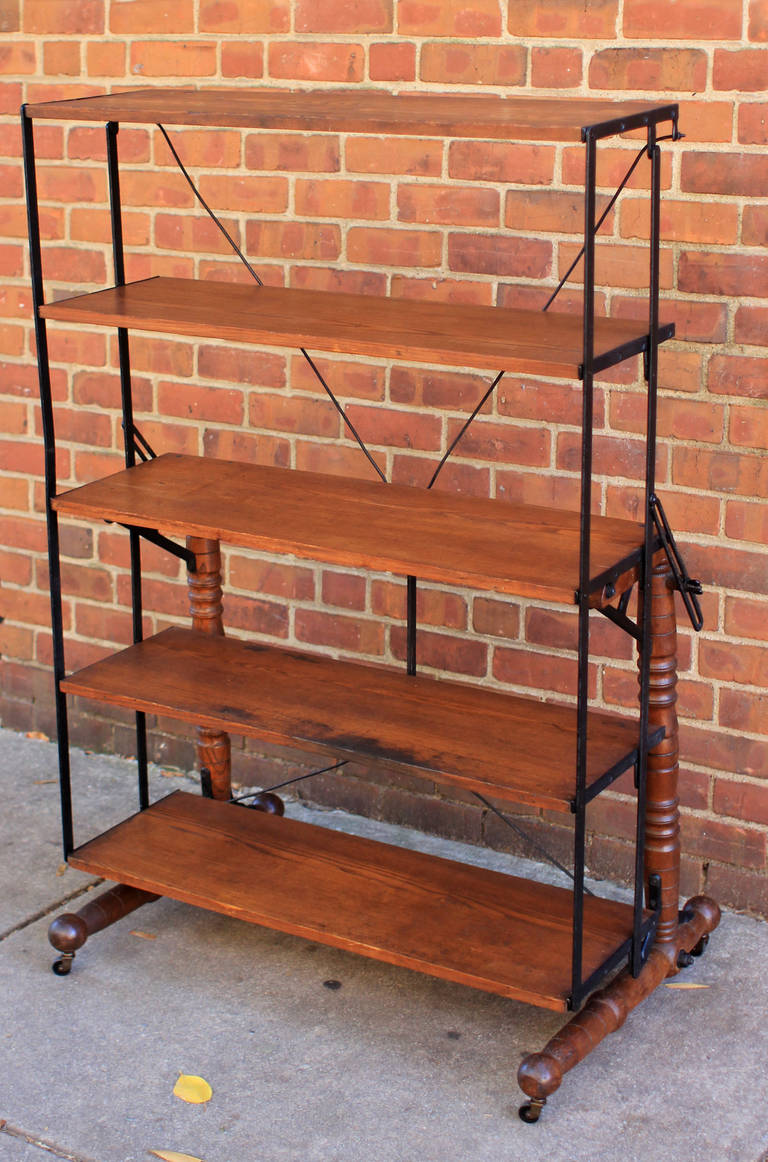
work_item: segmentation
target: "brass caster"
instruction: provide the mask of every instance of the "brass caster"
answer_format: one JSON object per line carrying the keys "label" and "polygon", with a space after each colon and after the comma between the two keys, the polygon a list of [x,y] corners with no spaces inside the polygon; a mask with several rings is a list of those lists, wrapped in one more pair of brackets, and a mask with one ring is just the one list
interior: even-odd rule
{"label": "brass caster", "polygon": [[539,1099],[531,1098],[530,1101],[525,1103],[519,1107],[518,1113],[521,1120],[526,1123],[532,1124],[538,1121],[544,1106],[546,1103],[546,1098]]}
{"label": "brass caster", "polygon": [[52,963],[52,970],[56,976],[65,976],[70,973],[75,954],[72,952],[68,953],[64,952],[60,958]]}

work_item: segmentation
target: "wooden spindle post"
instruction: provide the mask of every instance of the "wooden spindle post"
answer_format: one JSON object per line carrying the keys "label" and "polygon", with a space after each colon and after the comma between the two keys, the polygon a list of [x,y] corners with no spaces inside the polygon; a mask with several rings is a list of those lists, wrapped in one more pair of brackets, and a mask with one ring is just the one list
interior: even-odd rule
{"label": "wooden spindle post", "polygon": [[[192,536],[187,536],[186,541],[187,547],[195,556],[196,570],[188,573],[188,591],[192,624],[193,628],[203,633],[223,636],[221,570],[220,544],[218,540]],[[212,797],[224,801],[231,799],[231,748],[229,733],[198,726],[196,730],[198,759],[200,766],[210,772]]]}

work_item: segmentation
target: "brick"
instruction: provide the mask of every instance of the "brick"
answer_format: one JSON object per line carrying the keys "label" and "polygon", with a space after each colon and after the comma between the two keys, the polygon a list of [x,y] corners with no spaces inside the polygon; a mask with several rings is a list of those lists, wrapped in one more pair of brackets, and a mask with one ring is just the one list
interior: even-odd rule
{"label": "brick", "polygon": [[768,399],[768,367],[765,359],[756,357],[724,354],[713,356],[709,363],[708,376],[708,389],[710,393],[734,396],[745,398]]}
{"label": "brick", "polygon": [[230,587],[243,590],[247,593],[267,594],[290,599],[313,601],[315,597],[315,579],[312,569],[296,565],[289,565],[282,562],[255,559],[231,553],[229,559],[228,579]]}
{"label": "brick", "polygon": [[9,277],[21,277],[25,272],[24,257],[25,259],[24,248],[20,245],[4,245],[0,244],[0,274]]}
{"label": "brick", "polygon": [[446,84],[475,84],[487,86],[521,86],[526,82],[527,50],[520,45],[474,44],[428,42],[422,46],[420,69],[420,77],[422,81]]}
{"label": "brick", "polygon": [[23,98],[22,93],[22,87],[21,83],[15,82],[6,82],[0,84],[0,113],[18,116],[18,112]]}
{"label": "brick", "polygon": [[[5,76],[21,74],[33,74],[37,68],[35,47],[35,41],[16,41],[0,46],[0,68]],[[46,45],[46,49],[50,46]]]}
{"label": "brick", "polygon": [[304,172],[337,172],[340,168],[340,157],[339,138],[333,135],[274,133],[251,134],[246,137],[245,158],[247,168],[255,170],[276,170],[287,171],[292,174]]}
{"label": "brick", "polygon": [[277,78],[317,81],[357,82],[363,80],[365,52],[361,44],[281,41],[270,43],[268,51],[268,67],[270,76]]}
{"label": "brick", "polygon": [[21,24],[20,13],[20,9],[21,5],[20,0],[0,0],[0,32],[18,32]]}
{"label": "brick", "polygon": [[[380,401],[385,399],[385,374],[383,368],[366,364],[362,359],[338,360],[313,356],[313,362],[327,383],[342,394],[345,399],[353,398]],[[296,356],[291,360],[290,373],[290,384],[295,391],[313,392],[326,399],[325,391],[307,361],[301,356]]]}
{"label": "brick", "polygon": [[[731,729],[755,733],[768,734],[768,693],[761,691],[756,693],[724,688],[721,692],[719,718],[720,724]],[[723,809],[721,813],[732,814],[755,821],[768,822],[768,815],[763,819],[758,820],[757,815],[745,815],[738,811]],[[762,811],[765,815],[765,806]]]}
{"label": "brick", "polygon": [[247,177],[240,177],[232,175],[208,174],[201,184],[205,199],[218,211],[247,211],[254,214],[281,213],[287,209],[288,201],[288,179],[282,176],[261,177],[257,180]]}
{"label": "brick", "polygon": [[85,46],[87,72],[89,76],[98,77],[122,77],[126,70],[126,54],[127,46],[123,43],[112,41],[103,42],[89,41]]}
{"label": "brick", "polygon": [[170,33],[176,36],[181,36],[195,31],[195,0],[174,0],[172,7],[167,4],[158,4],[156,0],[112,0],[109,12],[109,29],[113,34],[134,36],[149,33]]}
{"label": "brick", "polygon": [[106,178],[103,170],[82,166],[71,167],[63,165],[55,166],[39,166],[37,172],[38,196],[41,201],[62,202],[66,204],[77,205],[87,202],[106,202],[107,196]]}
{"label": "brick", "polygon": [[430,35],[463,37],[490,37],[502,35],[501,16],[497,0],[453,0],[398,0],[398,32],[404,35]]}
{"label": "brick", "polygon": [[745,306],[737,307],[734,329],[734,340],[738,343],[750,344],[760,346],[768,346],[768,308]]}
{"label": "brick", "polygon": [[[546,466],[550,459],[551,439],[549,431],[538,426],[524,427],[477,418],[463,436],[454,454],[459,457],[488,460],[497,463],[536,466]],[[459,421],[449,421],[447,438],[448,444],[455,438],[460,426]]]}
{"label": "brick", "polygon": [[389,218],[390,187],[387,183],[336,179],[297,179],[295,185],[295,212],[301,215],[348,219],[385,219]]}
{"label": "brick", "polygon": [[[665,489],[662,499],[671,525],[677,534],[685,533],[717,535],[720,530],[721,503],[718,498],[693,496],[688,492],[675,493]],[[641,520],[643,512],[644,494],[640,486],[609,486],[606,492],[606,515],[622,517],[626,519]]]}
{"label": "brick", "polygon": [[213,76],[217,72],[216,46],[214,42],[165,40],[161,41],[135,41],[131,43],[129,55],[129,68],[132,73],[144,76],[177,77]]}
{"label": "brick", "polygon": [[[736,242],[738,235],[738,206],[716,201],[679,201],[668,199],[662,202],[661,213],[661,234],[667,243],[679,241],[707,244],[728,244]],[[647,239],[649,235],[649,220],[647,203],[644,199],[628,198],[619,206],[621,237]]]}
{"label": "brick", "polygon": [[729,501],[726,507],[725,531],[728,537],[737,540],[752,541],[760,545],[768,544],[768,510],[764,504],[756,503],[751,504],[735,501]]}
{"label": "brick", "polygon": [[[611,240],[597,244],[595,254],[595,278],[597,286],[609,288],[626,288],[647,289],[649,277],[648,247],[628,245]],[[663,247],[660,252],[659,269],[660,288],[669,291],[674,285],[674,256],[671,248]],[[560,241],[558,251],[560,276],[564,276],[580,252],[581,244]],[[573,286],[583,285],[583,267],[580,261],[569,277],[569,283]],[[612,369],[611,374],[616,375],[616,371]]]}
{"label": "brick", "polygon": [[665,39],[725,40],[739,38],[741,34],[742,12],[741,0],[662,0],[625,0],[623,16],[623,31],[625,36],[655,38],[663,31]]}
{"label": "brick", "polygon": [[[480,468],[457,461],[449,460],[441,471],[434,487],[442,491],[487,497],[490,493],[490,471],[486,468]],[[426,487],[432,477],[437,465],[434,458],[427,459],[413,455],[395,455],[392,462],[391,481],[417,487]]]}
{"label": "brick", "polygon": [[[532,650],[528,647],[518,648],[497,646],[494,652],[492,670],[494,678],[503,683],[518,687],[571,695],[576,695],[576,658]],[[589,677],[590,697],[594,696],[596,689],[596,669],[591,665]]]}
{"label": "brick", "polygon": [[700,672],[703,677],[711,677],[725,682],[760,686],[764,686],[768,672],[768,649],[756,646],[726,642],[716,642],[702,641],[699,648]]}
{"label": "brick", "polygon": [[397,193],[397,214],[400,221],[411,222],[462,225],[494,226],[499,224],[500,216],[499,196],[497,191],[484,188],[463,187],[454,185],[410,184],[400,183]]}
{"label": "brick", "polygon": [[391,278],[391,293],[393,297],[423,300],[449,302],[473,303],[479,305],[494,305],[494,290],[489,282],[474,281],[463,279],[439,278],[426,278],[397,274]]}
{"label": "brick", "polygon": [[250,255],[257,255],[262,258],[294,258],[325,260],[339,258],[341,243],[340,229],[336,224],[268,221],[249,221],[246,228],[247,250]]}
{"label": "brick", "polygon": [[80,330],[71,331],[57,326],[49,331],[49,346],[51,361],[55,363],[69,364],[71,363],[94,367],[103,367],[106,362],[106,335]]}
{"label": "brick", "polygon": [[[475,639],[443,634],[430,630],[421,630],[417,640],[417,664],[419,668],[425,667],[442,672],[482,678],[487,671],[488,648],[486,644]],[[390,632],[390,646],[394,657],[403,662],[406,657],[406,636],[405,627],[393,626]]]}
{"label": "brick", "polygon": [[[512,378],[507,374],[496,389],[496,405],[498,414],[547,423],[581,424],[581,389],[569,383],[550,383]],[[596,424],[600,424],[602,417],[602,397],[599,391],[596,395],[595,408]]]}
{"label": "brick", "polygon": [[486,234],[462,233],[450,233],[448,240],[448,265],[451,270],[505,277],[542,278],[550,275],[552,260],[552,247],[550,242],[542,240]]}
{"label": "brick", "polygon": [[768,917],[768,904],[766,900],[765,871],[761,870],[757,872],[712,863],[708,866],[707,879],[707,891],[728,907],[763,917]]}
{"label": "brick", "polygon": [[768,246],[768,205],[748,205],[744,207],[742,222],[742,241],[745,246]]}
{"label": "brick", "polygon": [[685,814],[681,820],[682,843],[686,851],[708,860],[716,860],[743,868],[759,868],[765,865],[766,836],[750,828]]}
{"label": "brick", "polygon": [[768,449],[768,410],[760,405],[750,406],[742,403],[739,407],[731,409],[729,432],[731,444],[748,448]]}
{"label": "brick", "polygon": [[472,627],[474,632],[491,636],[517,639],[520,635],[521,620],[520,607],[507,600],[479,596],[474,599],[472,609]]}
{"label": "brick", "polygon": [[513,36],[564,37],[581,39],[614,38],[617,30],[618,0],[580,0],[574,3],[567,0],[509,0],[508,30]]}
{"label": "brick", "polygon": [[764,197],[768,183],[768,157],[763,154],[693,152],[683,156],[681,175],[681,190],[699,193],[715,193],[753,197]]}
{"label": "brick", "polygon": [[[442,590],[428,589],[420,584],[417,588],[417,621],[419,625],[427,625],[457,629],[466,629],[468,613],[466,601],[457,594]],[[404,621],[406,617],[406,592],[404,583],[373,581],[371,585],[371,607],[374,614],[398,621]]]}
{"label": "brick", "polygon": [[266,436],[237,431],[216,429],[206,429],[203,435],[203,449],[205,454],[220,458],[258,464],[285,467],[290,465],[291,451],[289,440],[283,438]]}
{"label": "brick", "polygon": [[505,224],[512,229],[535,234],[540,231],[563,233],[583,233],[584,221],[583,194],[579,191],[574,193],[552,190],[511,190],[507,192],[505,210]]}
{"label": "brick", "polygon": [[374,43],[369,46],[369,76],[372,81],[408,81],[415,80],[416,74],[416,46],[411,42],[383,42],[378,44]]}
{"label": "brick", "polygon": [[439,233],[432,231],[352,227],[347,234],[347,256],[350,261],[397,267],[408,266],[426,267],[439,265],[442,258],[442,239]]}
{"label": "brick", "polygon": [[295,612],[295,635],[297,640],[320,646],[324,646],[348,652],[372,655],[382,655],[384,647],[384,627],[377,621],[343,615],[337,612],[331,613],[316,610],[298,609]]}
{"label": "brick", "polygon": [[284,639],[288,637],[289,629],[289,609],[284,605],[249,597],[244,597],[228,594],[225,607],[227,624],[233,627],[250,633]]}
{"label": "brick", "polygon": [[768,144],[768,103],[760,103],[744,102],[739,105],[738,120],[738,141],[747,144]]}
{"label": "brick", "polygon": [[324,570],[322,580],[321,599],[324,604],[336,607],[364,611],[366,603],[366,593],[367,585],[365,577],[333,572]]}
{"label": "brick", "polygon": [[579,86],[583,78],[583,68],[582,53],[581,49],[564,46],[531,47],[531,84],[535,87],[564,89]]}
{"label": "brick", "polygon": [[81,49],[78,43],[66,41],[44,43],[43,50],[43,67],[46,74],[65,76],[79,76],[81,71]]}
{"label": "brick", "polygon": [[224,424],[242,424],[244,415],[243,391],[207,387],[172,381],[161,381],[157,388],[158,409],[161,414],[192,420],[215,421]]}
{"label": "brick", "polygon": [[[111,225],[106,215],[96,216],[90,209],[74,207],[70,212],[70,226],[69,231],[71,242],[97,242],[111,245]],[[148,246],[151,240],[151,219],[149,214],[124,211],[122,217],[124,241],[129,246]]]}
{"label": "brick", "polygon": [[345,155],[347,171],[365,173],[396,174],[401,173],[422,176],[440,176],[442,169],[442,143],[415,139],[350,136],[346,143]]}
{"label": "brick", "polygon": [[221,71],[223,77],[252,78],[261,78],[264,73],[264,55],[263,44],[250,42],[245,43],[224,41],[221,48]]}
{"label": "brick", "polygon": [[768,9],[764,0],[750,0],[748,14],[749,18],[747,35],[750,41],[765,43],[768,42]]}
{"label": "brick", "polygon": [[256,392],[251,395],[249,403],[249,423],[252,428],[274,431],[338,438],[340,421],[337,411],[328,400],[313,399]]}
{"label": "brick", "polygon": [[714,90],[733,90],[741,93],[750,92],[765,92],[768,75],[768,49],[743,49],[737,50],[715,49],[712,82]]}
{"label": "brick", "polygon": [[295,467],[302,470],[363,479],[380,480],[378,475],[363,455],[356,444],[347,446],[297,440],[295,448]]}
{"label": "brick", "polygon": [[420,408],[431,407],[455,411],[460,409],[471,410],[479,400],[487,386],[484,376],[447,371],[433,372],[395,365],[392,369],[390,379],[390,398],[393,402],[415,404]]}
{"label": "brick", "polygon": [[[186,163],[191,166],[202,166],[206,168],[233,168],[239,166],[241,161],[241,135],[239,131],[221,129],[215,130],[180,129],[175,127],[170,135],[174,145]],[[167,167],[177,173],[177,164],[163,136],[159,131],[154,133],[153,145],[157,164]]]}
{"label": "brick", "polygon": [[199,28],[201,32],[216,32],[230,34],[254,34],[287,32],[290,27],[290,0],[270,0],[270,4],[244,4],[236,0],[202,0],[200,5]]}
{"label": "brick", "polygon": [[98,34],[105,32],[104,19],[104,0],[25,0],[23,7],[23,30],[30,33],[41,34],[87,35]]}
{"label": "brick", "polygon": [[[631,143],[631,148],[623,148],[604,146],[597,151],[597,187],[613,192],[624,179],[638,151],[635,147],[635,143]],[[582,146],[563,149],[562,173],[564,183],[582,188],[585,176],[585,153]],[[646,163],[640,163],[633,172],[627,183],[627,189],[648,189],[650,184],[650,166]],[[661,179],[662,189],[668,189],[671,183],[672,156],[669,151],[662,152]]]}
{"label": "brick", "polygon": [[707,55],[703,50],[667,48],[608,48],[595,53],[591,59],[589,69],[589,85],[592,90],[665,90],[673,92],[699,90],[705,88],[707,72]]}
{"label": "brick", "polygon": [[[732,142],[734,107],[733,101],[703,101],[695,99],[686,101],[681,99],[678,103],[680,111],[680,126],[689,143],[708,142]],[[671,160],[669,152],[666,157]]]}
{"label": "brick", "polygon": [[[158,213],[155,216],[154,240],[157,247],[168,250],[178,250],[188,254],[213,253],[226,254],[231,253],[231,245],[209,217],[193,217],[189,215]],[[240,241],[239,234],[240,230],[239,223],[231,219],[222,219],[222,223],[236,242]]]}
{"label": "brick", "polygon": [[733,636],[752,638],[768,641],[768,604],[756,598],[748,597],[739,597],[728,595],[725,600],[725,632]]}
{"label": "brick", "polygon": [[191,344],[181,341],[169,341],[166,337],[158,338],[131,334],[130,345],[132,370],[151,372],[167,375],[188,377],[192,375],[194,370],[194,358]]}
{"label": "brick", "polygon": [[[106,160],[106,136],[103,129],[83,126],[72,126],[68,132],[66,142],[66,152],[69,160],[94,160],[103,164]],[[118,140],[118,149],[121,163],[149,162],[150,158],[150,137],[147,130],[121,127]],[[126,175],[134,173],[132,169],[121,174],[121,199],[123,195],[123,183]],[[158,181],[156,172],[153,180]]]}
{"label": "brick", "polygon": [[393,31],[393,0],[295,0],[294,7],[295,31],[303,33],[380,33]]}
{"label": "brick", "polygon": [[768,593],[768,559],[765,553],[736,549],[729,546],[710,546],[703,547],[689,543],[686,552],[690,575],[698,577],[707,585],[716,585],[728,589],[745,591],[755,595]]}
{"label": "brick", "polygon": [[493,142],[455,141],[450,144],[448,170],[450,177],[469,180],[531,185],[545,185],[552,181],[554,172],[555,150],[549,146]]}
{"label": "brick", "polygon": [[353,403],[346,410],[348,416],[366,443],[403,448],[437,451],[442,447],[442,422],[439,417],[410,411],[401,411],[388,408],[375,408]]}
{"label": "brick", "polygon": [[705,488],[714,491],[753,497],[768,497],[768,462],[765,457],[740,454],[726,450],[713,451],[681,446],[674,449],[672,478],[674,483],[698,489]]}
{"label": "brick", "polygon": [[75,443],[108,448],[113,445],[112,421],[109,415],[62,407],[57,407],[55,420],[57,439]]}

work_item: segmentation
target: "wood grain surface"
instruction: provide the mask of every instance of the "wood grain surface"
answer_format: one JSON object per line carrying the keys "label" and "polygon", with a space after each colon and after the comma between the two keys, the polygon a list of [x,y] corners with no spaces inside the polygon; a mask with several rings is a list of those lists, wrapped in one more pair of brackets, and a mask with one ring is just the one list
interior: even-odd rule
{"label": "wood grain surface", "polygon": [[[508,308],[381,297],[366,295],[167,277],[157,277],[46,304],[39,309],[45,319],[73,324],[100,324],[169,334],[229,339],[235,342],[319,350],[492,370],[502,370],[577,378],[583,357],[581,315]],[[602,368],[643,350],[648,326],[636,320],[598,317],[595,321],[595,357]],[[660,337],[669,337],[673,328],[661,328]]]}
{"label": "wood grain surface", "polygon": [[310,92],[261,89],[202,89],[156,88],[28,105],[27,117],[90,121],[112,120],[181,125],[204,125],[305,131],[333,131],[535,140],[581,141],[583,127],[639,116],[657,124],[670,119],[677,106],[637,100],[615,101],[573,97],[563,98],[499,97],[480,94],[396,94],[356,87],[343,90]]}
{"label": "wood grain surface", "polygon": [[[438,582],[574,604],[579,577],[579,513],[373,481],[170,453],[57,496],[53,505],[61,515],[154,528],[170,535],[194,535],[244,547],[342,565],[380,570]],[[628,587],[636,580],[642,548],[643,526],[624,519],[593,516],[591,546],[591,590],[598,598],[607,572],[622,572],[621,586]]]}
{"label": "wood grain surface", "polygon": [[[75,851],[69,862],[75,868],[288,933],[562,1012],[570,984],[571,892],[296,821],[251,811],[181,792],[176,792]],[[585,972],[592,972],[631,935],[631,907],[590,896],[585,902]]]}
{"label": "wood grain surface", "polygon": [[[375,764],[482,792],[495,798],[568,812],[575,792],[576,708],[460,683],[410,675],[395,669],[333,659],[173,627],[75,673],[61,682],[64,691],[115,705],[135,708],[208,727]],[[588,784],[614,768],[625,769],[634,761],[638,731],[636,720],[594,711],[588,718]],[[652,737],[658,742],[663,730],[657,727]]]}

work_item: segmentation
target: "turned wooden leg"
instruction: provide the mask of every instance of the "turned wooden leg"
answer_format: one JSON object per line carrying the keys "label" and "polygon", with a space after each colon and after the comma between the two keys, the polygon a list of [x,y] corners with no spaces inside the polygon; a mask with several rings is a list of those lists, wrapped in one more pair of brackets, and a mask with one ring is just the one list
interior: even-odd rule
{"label": "turned wooden leg", "polygon": [[665,556],[659,553],[653,569],[651,596],[651,638],[649,726],[665,725],[665,738],[649,751],[647,769],[645,885],[654,874],[661,879],[661,910],[655,944],[637,979],[626,969],[604,988],[592,995],[583,1009],[556,1034],[541,1053],[527,1055],[518,1072],[518,1083],[530,1100],[519,1112],[524,1121],[537,1121],[548,1096],[557,1090],[565,1073],[581,1061],[605,1036],[621,1027],[629,1013],[667,977],[676,973],[680,964],[692,951],[703,947],[721,917],[717,903],[701,895],[690,900],[684,909],[685,922],[679,923],[680,848],[678,798],[678,734],[676,710],[676,624],[672,574]]}
{"label": "turned wooden leg", "polygon": [[[218,540],[187,536],[187,548],[195,555],[196,567],[195,572],[188,572],[188,592],[193,629],[209,634],[223,635],[220,544]],[[231,799],[231,747],[229,734],[200,726],[196,728],[198,759],[201,769],[208,772],[209,785],[203,789],[209,790],[213,798],[225,801]]]}
{"label": "turned wooden leg", "polygon": [[58,975],[68,975],[76,951],[84,945],[89,936],[107,927],[144,904],[160,898],[155,894],[123,884],[118,884],[88,903],[76,913],[65,913],[56,918],[49,927],[48,935],[51,945],[63,955],[52,964],[53,971]]}

